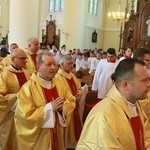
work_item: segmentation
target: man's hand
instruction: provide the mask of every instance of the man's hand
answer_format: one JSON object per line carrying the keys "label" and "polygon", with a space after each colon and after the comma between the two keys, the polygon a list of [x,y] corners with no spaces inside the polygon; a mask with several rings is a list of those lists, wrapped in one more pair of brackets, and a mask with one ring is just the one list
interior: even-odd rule
{"label": "man's hand", "polygon": [[78,95],[75,95],[76,100],[79,101],[81,100],[81,94],[76,94]]}
{"label": "man's hand", "polygon": [[59,97],[55,99],[56,100],[51,101],[52,106],[54,111],[58,111],[57,110],[61,111],[62,109],[63,104],[64,100],[63,98]]}

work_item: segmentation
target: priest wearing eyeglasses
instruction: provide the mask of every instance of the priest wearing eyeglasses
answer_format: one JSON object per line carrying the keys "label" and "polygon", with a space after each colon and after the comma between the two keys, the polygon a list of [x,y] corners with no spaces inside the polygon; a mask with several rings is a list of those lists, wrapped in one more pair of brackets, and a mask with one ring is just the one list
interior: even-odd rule
{"label": "priest wearing eyeglasses", "polygon": [[14,116],[15,108],[17,104],[17,94],[22,86],[30,77],[29,71],[25,70],[27,61],[27,58],[25,52],[21,49],[17,48],[13,50],[10,56],[11,60],[11,65],[5,69],[4,70],[0,75],[0,143],[1,147],[3,150],[6,149],[16,150],[15,130],[14,129],[14,120],[13,122]]}
{"label": "priest wearing eyeglasses", "polygon": [[65,136],[66,140],[65,139],[66,149],[75,149],[76,145],[80,135],[82,128],[82,122],[79,107],[79,102],[81,98],[82,93],[81,90],[81,86],[79,81],[76,77],[72,72],[72,70],[74,62],[73,58],[69,55],[64,55],[60,57],[60,67],[55,77],[55,78],[59,79],[66,89],[76,98],[75,104],[75,109],[69,115],[67,118],[67,124],[65,132]]}

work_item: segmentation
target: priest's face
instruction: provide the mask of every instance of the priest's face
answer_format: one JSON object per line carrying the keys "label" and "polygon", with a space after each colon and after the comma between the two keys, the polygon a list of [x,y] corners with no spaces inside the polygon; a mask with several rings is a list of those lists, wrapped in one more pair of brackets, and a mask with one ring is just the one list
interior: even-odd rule
{"label": "priest's face", "polygon": [[42,57],[42,61],[41,65],[38,66],[38,71],[40,76],[45,80],[49,81],[50,80],[55,76],[56,72],[56,65],[55,58],[53,56],[43,55]]}
{"label": "priest's face", "polygon": [[18,49],[13,49],[17,51],[16,55],[11,58],[12,62],[12,65],[17,68],[17,69],[22,70],[22,68],[26,69],[27,57],[24,51],[23,50],[19,51],[16,50]]}
{"label": "priest's face", "polygon": [[73,59],[69,59],[71,60],[67,60],[67,61],[62,63],[62,65],[61,65],[63,70],[67,73],[70,73],[72,71],[74,62]]}
{"label": "priest's face", "polygon": [[150,54],[145,54],[143,59],[142,59],[145,63],[147,68],[149,68],[150,62]]}
{"label": "priest's face", "polygon": [[30,52],[31,51],[33,53],[37,53],[39,51],[39,47],[40,43],[39,43],[38,39],[34,38],[36,39],[33,39],[31,43],[30,43],[28,48]]}
{"label": "priest's face", "polygon": [[10,47],[10,51],[11,53],[14,49],[18,48],[18,45],[16,44],[12,44]]}
{"label": "priest's face", "polygon": [[150,82],[148,72],[146,66],[142,66],[138,64],[136,64],[134,70],[135,74],[133,80],[131,81],[129,81],[128,90],[129,97],[126,99],[129,99],[131,103],[132,101],[133,103],[137,100],[139,100],[146,99],[147,97],[147,93],[149,92],[150,86]]}

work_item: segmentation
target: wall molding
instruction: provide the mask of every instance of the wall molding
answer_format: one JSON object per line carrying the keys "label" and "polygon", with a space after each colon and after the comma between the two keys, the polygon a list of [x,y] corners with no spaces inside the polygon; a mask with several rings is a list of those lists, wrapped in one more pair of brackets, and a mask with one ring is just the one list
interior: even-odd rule
{"label": "wall molding", "polygon": [[88,28],[90,28],[102,31],[113,32],[120,32],[120,29],[106,28],[100,28],[92,26],[85,24],[84,26]]}

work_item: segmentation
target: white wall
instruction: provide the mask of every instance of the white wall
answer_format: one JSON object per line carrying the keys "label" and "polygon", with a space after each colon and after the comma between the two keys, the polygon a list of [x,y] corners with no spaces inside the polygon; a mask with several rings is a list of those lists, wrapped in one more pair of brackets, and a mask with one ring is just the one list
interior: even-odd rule
{"label": "white wall", "polygon": [[[36,5],[35,6],[32,16],[37,19],[31,19],[31,22],[27,29],[25,29],[19,32],[24,32],[28,35],[25,36],[30,36],[30,31],[32,31],[32,34],[36,36],[36,34],[41,42],[42,29],[46,29],[46,20],[50,20],[50,15],[54,16],[53,17],[53,20],[56,20],[57,29],[56,30],[57,33],[60,28],[61,32],[60,46],[64,44],[68,45],[67,46],[67,49],[79,48],[82,50],[85,48],[94,49],[95,47],[99,48],[103,48],[106,51],[109,47],[113,47],[118,50],[119,45],[120,25],[112,21],[108,20],[107,13],[110,11],[116,11],[118,10],[117,3],[119,1],[109,0],[99,0],[98,8],[98,12],[97,16],[92,16],[88,14],[88,0],[65,0],[65,8],[64,12],[50,13],[49,12],[49,0],[38,0]],[[5,5],[4,1],[0,0],[1,4],[3,2],[2,6],[3,8],[3,17],[2,22],[4,22],[5,29],[2,30],[3,36],[5,36],[8,31],[9,24],[11,28],[15,28],[11,31],[15,36],[16,29],[17,28],[12,26],[13,21],[17,21],[17,19],[22,20],[21,23],[25,24],[29,21],[23,16],[16,15],[21,18],[19,18],[11,20],[10,24],[9,22],[9,5],[10,1],[8,1]],[[98,35],[97,39],[97,43],[93,43],[91,42],[92,34],[95,29]],[[121,8],[122,11],[125,11],[126,1],[122,1]],[[28,13],[28,9],[31,10],[31,8],[29,7],[24,7],[23,10],[24,14]],[[65,34],[63,34],[63,32],[68,32],[70,35],[67,40]],[[15,3],[12,0],[11,3]],[[30,3],[30,6],[32,6],[32,3]],[[29,14],[28,14],[30,19],[31,18]],[[36,1],[34,1],[35,5]],[[17,7],[18,9],[18,4]],[[20,40],[22,39],[17,39]]]}
{"label": "white wall", "polygon": [[[0,1],[1,9],[0,24],[1,25],[4,27],[0,29],[0,33],[3,34],[0,36],[5,37],[6,37],[7,34],[9,29],[9,1],[5,2],[7,1],[1,0]],[[1,41],[1,37],[0,39]]]}

